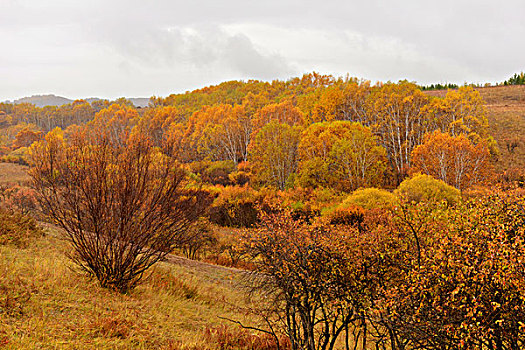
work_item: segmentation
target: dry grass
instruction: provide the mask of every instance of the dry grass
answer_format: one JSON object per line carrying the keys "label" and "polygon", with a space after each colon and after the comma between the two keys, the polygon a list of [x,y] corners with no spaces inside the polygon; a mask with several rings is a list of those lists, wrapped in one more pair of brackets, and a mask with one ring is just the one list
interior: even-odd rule
{"label": "dry grass", "polygon": [[525,169],[525,86],[505,86],[479,89],[480,94],[486,103],[491,134],[493,135],[497,142],[500,150],[499,160],[496,164],[497,169],[501,172],[507,172],[519,169]]}
{"label": "dry grass", "polygon": [[246,302],[237,284],[242,274],[231,269],[210,267],[206,265],[189,266],[166,263],[159,264],[145,282],[128,295],[122,295],[99,287],[94,281],[90,281],[75,273],[64,255],[67,245],[57,236],[57,231],[48,231],[46,237],[36,239],[26,250],[8,246],[0,246],[0,290],[10,300],[0,299],[0,348],[15,349],[208,349],[220,348],[209,337],[205,337],[207,330],[224,326],[233,329],[232,325],[217,316],[238,319],[252,324],[256,320],[240,314],[230,305],[238,305]]}
{"label": "dry grass", "polygon": [[30,180],[30,178],[27,173],[28,167],[12,163],[0,163],[0,184],[14,184],[23,185],[27,184]]}
{"label": "dry grass", "polygon": [[[474,89],[479,92],[485,103],[489,125],[489,131],[497,141],[500,152],[499,158],[496,164],[496,169],[500,172],[512,172],[518,170],[524,171],[525,167],[525,85],[518,85],[516,86],[503,86],[479,88]],[[447,94],[447,90],[425,92],[429,95],[443,97]]]}

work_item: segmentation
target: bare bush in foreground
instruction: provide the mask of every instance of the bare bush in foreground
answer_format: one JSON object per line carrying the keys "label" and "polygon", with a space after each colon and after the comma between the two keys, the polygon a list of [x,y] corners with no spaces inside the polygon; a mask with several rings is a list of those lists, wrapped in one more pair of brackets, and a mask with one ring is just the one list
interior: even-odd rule
{"label": "bare bush in foreground", "polygon": [[120,121],[114,122],[110,121],[103,124],[95,123],[77,132],[66,142],[59,128],[48,134],[45,140],[31,147],[33,167],[31,171],[34,189],[38,192],[43,210],[65,231],[73,249],[69,256],[83,270],[100,281],[101,286],[125,292],[135,287],[147,269],[160,260],[176,246],[189,227],[203,212],[210,202],[208,194],[198,190],[183,190],[184,171],[171,159],[152,147],[147,136],[131,133],[126,125]]}

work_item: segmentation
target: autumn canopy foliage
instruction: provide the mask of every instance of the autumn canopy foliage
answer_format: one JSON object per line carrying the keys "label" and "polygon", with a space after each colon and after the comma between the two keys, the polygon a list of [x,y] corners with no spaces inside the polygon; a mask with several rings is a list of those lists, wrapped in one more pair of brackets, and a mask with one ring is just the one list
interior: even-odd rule
{"label": "autumn canopy foliage", "polygon": [[474,144],[463,134],[455,136],[435,130],[432,134],[427,134],[424,139],[422,144],[416,147],[412,152],[413,164],[412,171],[428,174],[447,183],[459,189],[463,189],[481,183],[489,177],[491,172],[490,153],[486,143],[482,142]]}

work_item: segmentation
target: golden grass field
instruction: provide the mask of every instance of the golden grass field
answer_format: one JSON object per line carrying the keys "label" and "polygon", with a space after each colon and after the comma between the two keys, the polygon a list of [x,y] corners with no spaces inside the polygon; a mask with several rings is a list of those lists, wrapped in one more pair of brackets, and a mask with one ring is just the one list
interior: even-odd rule
{"label": "golden grass field", "polygon": [[78,274],[65,256],[68,246],[60,237],[57,230],[47,228],[45,236],[37,239],[26,249],[0,245],[0,348],[11,349],[214,349],[219,347],[211,336],[205,337],[206,329],[213,329],[223,324],[234,333],[239,331],[237,326],[223,320],[219,316],[230,318],[253,324],[255,318],[241,315],[233,306],[247,302],[238,284],[243,274],[236,270],[194,262],[185,263],[185,259],[179,258],[158,264],[144,283],[126,296],[101,288],[95,283]]}

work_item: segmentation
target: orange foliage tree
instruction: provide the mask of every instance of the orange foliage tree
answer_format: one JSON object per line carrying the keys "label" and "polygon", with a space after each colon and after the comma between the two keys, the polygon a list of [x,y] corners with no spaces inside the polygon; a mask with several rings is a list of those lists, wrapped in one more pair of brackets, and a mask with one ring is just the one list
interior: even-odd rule
{"label": "orange foliage tree", "polygon": [[413,165],[411,171],[425,173],[443,181],[448,184],[461,189],[477,184],[487,179],[491,172],[490,155],[488,148],[484,142],[474,144],[463,134],[455,136],[435,130],[435,132],[425,135],[424,142],[412,151]]}
{"label": "orange foliage tree", "polygon": [[368,122],[367,100],[372,90],[369,81],[359,81],[355,78],[346,78],[345,81],[338,80],[335,84],[325,89],[320,95],[312,110],[312,120],[316,122],[340,120],[356,121],[364,124]]}
{"label": "orange foliage tree", "polygon": [[140,117],[137,122],[137,126],[135,132],[143,133],[150,136],[155,146],[160,147],[166,140],[169,136],[169,131],[172,124],[180,122],[181,118],[178,109],[172,106],[168,106],[164,107],[159,107],[148,109],[145,114]]}
{"label": "orange foliage tree", "polygon": [[294,125],[302,125],[304,122],[304,116],[300,109],[294,106],[290,100],[276,104],[270,104],[262,108],[254,115],[253,121],[254,129],[253,131],[255,135],[263,126],[273,121],[283,124]]}
{"label": "orange foliage tree", "polygon": [[13,143],[13,148],[28,147],[34,142],[35,142],[43,138],[43,133],[30,126],[27,126],[20,130],[17,134],[15,139]]}

